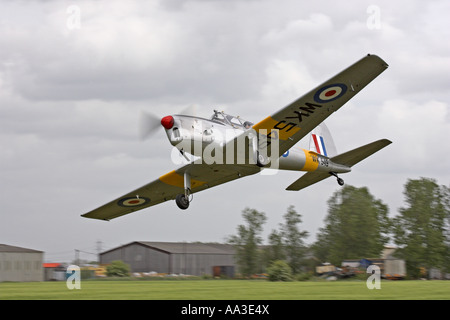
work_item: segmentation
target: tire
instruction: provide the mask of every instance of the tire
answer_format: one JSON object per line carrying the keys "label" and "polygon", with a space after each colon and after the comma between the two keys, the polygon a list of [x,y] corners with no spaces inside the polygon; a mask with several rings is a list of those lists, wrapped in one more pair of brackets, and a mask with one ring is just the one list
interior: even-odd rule
{"label": "tire", "polygon": [[268,162],[266,158],[261,154],[260,154],[258,150],[257,153],[257,166],[262,167],[266,166]]}
{"label": "tire", "polygon": [[184,194],[178,194],[175,200],[178,207],[183,210],[187,209],[189,206],[189,201]]}

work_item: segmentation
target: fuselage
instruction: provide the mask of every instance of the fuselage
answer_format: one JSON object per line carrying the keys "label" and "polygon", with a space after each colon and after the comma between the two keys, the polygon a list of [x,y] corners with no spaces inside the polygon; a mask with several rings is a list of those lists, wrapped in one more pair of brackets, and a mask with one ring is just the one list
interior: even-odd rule
{"label": "fuselage", "polygon": [[[244,161],[244,163],[255,164],[253,156],[254,146],[252,139],[255,135],[254,130],[252,128],[253,123],[224,113],[215,111],[214,115],[209,119],[184,115],[175,115],[164,117],[161,122],[165,130],[170,143],[175,147],[183,154],[189,154],[202,159],[209,163],[221,161],[220,163],[232,164],[233,161]],[[277,159],[276,169],[299,171],[324,171],[338,173],[350,172],[350,168],[346,166],[334,163],[326,156],[313,151],[294,146]],[[233,155],[238,153],[241,157],[232,157],[222,156],[223,150],[233,148]],[[238,137],[242,137],[242,139],[235,139]],[[221,153],[220,158],[217,153]],[[311,138],[307,135],[307,139]]]}

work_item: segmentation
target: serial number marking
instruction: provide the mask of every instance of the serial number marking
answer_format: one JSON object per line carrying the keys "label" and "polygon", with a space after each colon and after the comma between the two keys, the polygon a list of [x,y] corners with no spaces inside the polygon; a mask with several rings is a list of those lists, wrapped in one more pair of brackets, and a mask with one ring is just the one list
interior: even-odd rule
{"label": "serial number marking", "polygon": [[[300,124],[303,120],[302,116],[303,117],[309,117],[310,114],[313,114],[316,108],[320,108],[323,106],[321,105],[310,103],[306,102],[308,103],[305,103],[306,107],[300,107],[297,109],[303,110],[301,111],[293,111],[295,115],[293,116],[285,117],[285,119],[298,119],[299,123]],[[302,111],[304,111],[308,113],[303,113]]]}
{"label": "serial number marking", "polygon": [[320,156],[313,154],[311,154],[312,161],[319,164],[319,165],[328,167],[329,165],[329,159],[325,157]]}

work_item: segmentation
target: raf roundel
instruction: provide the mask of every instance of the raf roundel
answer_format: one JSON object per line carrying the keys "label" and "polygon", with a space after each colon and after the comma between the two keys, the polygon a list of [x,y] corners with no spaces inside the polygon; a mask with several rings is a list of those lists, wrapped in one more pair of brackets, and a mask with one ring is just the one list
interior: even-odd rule
{"label": "raf roundel", "polygon": [[345,84],[341,84],[337,83],[338,84],[332,84],[324,87],[320,89],[316,92],[314,96],[314,100],[319,103],[325,103],[336,100],[337,99],[344,95],[347,90],[347,86]]}
{"label": "raf roundel", "polygon": [[118,205],[124,207],[134,207],[141,206],[151,201],[150,200],[150,199],[143,197],[128,197],[130,198],[125,198],[121,199],[118,201]]}

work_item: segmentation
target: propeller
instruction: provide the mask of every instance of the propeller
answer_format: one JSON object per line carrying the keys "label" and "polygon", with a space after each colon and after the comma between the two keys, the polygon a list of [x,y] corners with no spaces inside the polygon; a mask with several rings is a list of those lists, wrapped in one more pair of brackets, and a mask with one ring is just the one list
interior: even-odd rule
{"label": "propeller", "polygon": [[145,111],[141,111],[141,114],[139,124],[139,137],[140,137],[142,141],[148,138],[157,130],[158,130],[161,125],[161,118],[151,113],[149,113]]}
{"label": "propeller", "polygon": [[[139,127],[139,135],[142,141],[148,138],[158,130],[162,126],[167,129],[170,129],[173,125],[173,121],[174,121],[172,116],[166,116],[162,118],[146,111],[141,111]],[[177,114],[184,115],[196,116],[197,110],[197,105],[191,104],[185,108]]]}

